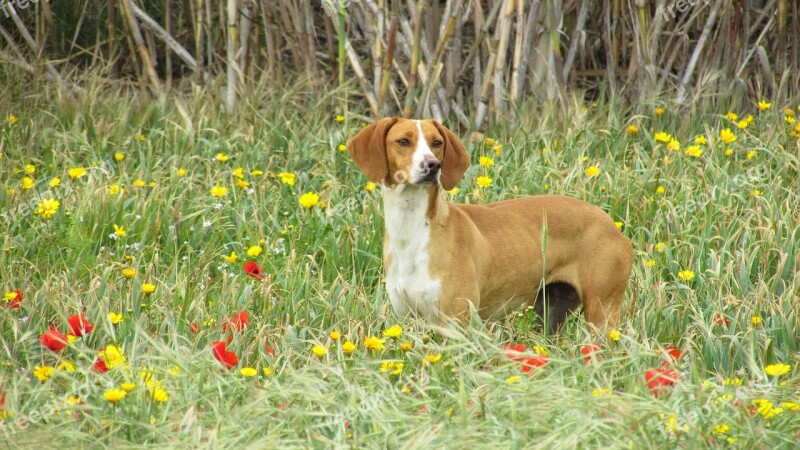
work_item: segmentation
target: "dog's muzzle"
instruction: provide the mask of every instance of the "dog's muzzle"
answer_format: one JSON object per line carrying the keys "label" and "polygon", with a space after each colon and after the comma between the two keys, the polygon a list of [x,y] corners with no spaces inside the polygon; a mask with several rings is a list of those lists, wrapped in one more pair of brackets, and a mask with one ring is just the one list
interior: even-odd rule
{"label": "dog's muzzle", "polygon": [[430,156],[426,156],[422,163],[421,168],[422,176],[419,178],[418,183],[438,183],[438,175],[440,171],[441,167],[441,162],[434,157]]}

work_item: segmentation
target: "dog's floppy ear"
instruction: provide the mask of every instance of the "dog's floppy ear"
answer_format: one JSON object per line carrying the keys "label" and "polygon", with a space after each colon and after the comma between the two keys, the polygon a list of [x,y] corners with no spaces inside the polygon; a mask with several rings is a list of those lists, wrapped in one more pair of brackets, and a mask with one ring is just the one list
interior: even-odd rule
{"label": "dog's floppy ear", "polygon": [[389,175],[389,171],[386,153],[386,136],[390,128],[397,122],[397,118],[384,118],[365,128],[348,142],[348,147],[349,153],[354,160],[357,166],[364,172],[368,179],[376,183],[384,181]]}
{"label": "dog's floppy ear", "polygon": [[441,183],[445,190],[451,190],[456,186],[470,165],[470,157],[462,143],[456,135],[438,122],[434,120],[433,123],[443,137],[445,146],[443,159],[441,163]]}

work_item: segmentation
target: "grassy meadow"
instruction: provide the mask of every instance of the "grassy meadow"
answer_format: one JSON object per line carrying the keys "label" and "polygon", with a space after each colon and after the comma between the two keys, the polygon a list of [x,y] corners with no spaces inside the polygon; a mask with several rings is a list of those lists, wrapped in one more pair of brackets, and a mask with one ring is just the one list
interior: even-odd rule
{"label": "grassy meadow", "polygon": [[14,449],[53,444],[61,448],[259,448],[263,447],[468,448],[795,448],[800,437],[800,330],[798,324],[800,285],[800,104],[765,98],[716,110],[654,102],[625,109],[608,103],[577,105],[567,113],[554,105],[519,105],[515,119],[491,123],[482,135],[460,131],[474,163],[449,199],[474,204],[549,192],[573,196],[603,207],[633,242],[636,257],[620,329],[594,337],[580,315],[573,316],[556,337],[539,334],[530,310],[521,310],[503,322],[442,326],[393,315],[383,284],[381,255],[383,231],[381,189],[369,184],[350,159],[344,144],[371,119],[353,107],[346,89],[315,96],[300,84],[283,90],[265,89],[242,96],[238,114],[230,119],[215,99],[187,96],[179,100],[140,102],[121,92],[99,94],[96,101],[76,104],[27,93],[4,103],[0,120],[0,218],[3,226],[0,272],[0,446]]}

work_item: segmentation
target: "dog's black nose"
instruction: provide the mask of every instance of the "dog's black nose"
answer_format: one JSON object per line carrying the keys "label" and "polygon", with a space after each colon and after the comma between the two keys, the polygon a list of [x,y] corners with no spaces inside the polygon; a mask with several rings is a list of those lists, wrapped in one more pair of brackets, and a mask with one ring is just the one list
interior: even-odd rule
{"label": "dog's black nose", "polygon": [[425,157],[423,164],[423,168],[427,173],[432,174],[438,172],[441,166],[441,162],[434,157]]}

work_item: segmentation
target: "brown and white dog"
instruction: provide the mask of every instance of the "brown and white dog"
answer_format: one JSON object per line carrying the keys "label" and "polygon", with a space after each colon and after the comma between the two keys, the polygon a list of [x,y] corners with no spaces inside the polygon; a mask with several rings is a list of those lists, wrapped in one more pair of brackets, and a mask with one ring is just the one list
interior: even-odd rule
{"label": "brown and white dog", "polygon": [[359,167],[371,181],[383,184],[385,225],[384,256],[387,291],[395,312],[400,315],[411,313],[434,320],[451,317],[463,320],[469,318],[471,303],[482,319],[501,318],[525,302],[535,305],[541,317],[548,317],[548,329],[553,333],[573,310],[582,304],[586,320],[595,327],[616,327],[619,321],[620,308],[632,268],[632,248],[629,240],[619,231],[610,217],[601,209],[576,199],[553,195],[529,197],[480,205],[456,204],[447,202],[442,191],[454,188],[470,165],[469,155],[455,134],[436,121],[385,118],[367,127],[349,142],[349,152]]}

